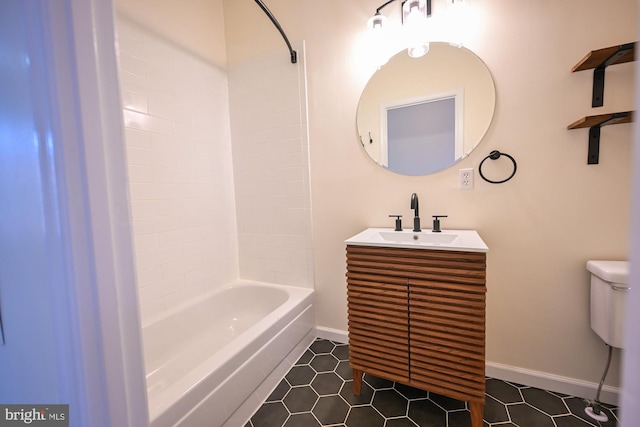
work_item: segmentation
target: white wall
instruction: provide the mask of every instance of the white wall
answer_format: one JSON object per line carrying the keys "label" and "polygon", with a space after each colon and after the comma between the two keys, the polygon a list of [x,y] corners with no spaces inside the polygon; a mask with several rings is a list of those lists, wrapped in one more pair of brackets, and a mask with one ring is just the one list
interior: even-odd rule
{"label": "white wall", "polygon": [[229,70],[231,121],[233,148],[233,163],[238,223],[240,278],[296,286],[313,287],[313,262],[307,124],[305,58],[302,43],[295,46],[299,61],[293,65],[289,60],[288,50],[282,49],[233,65]]}
{"label": "white wall", "polygon": [[[571,69],[589,50],[636,40],[637,4],[632,0],[603,3],[592,0],[572,0],[560,2],[465,1],[473,11],[464,44],[484,60],[495,79],[497,94],[496,114],[486,137],[477,149],[454,168],[424,177],[403,177],[378,168],[363,152],[355,130],[355,114],[360,94],[374,68],[365,51],[366,22],[381,2],[372,0],[287,1],[271,0],[268,5],[292,40],[305,40],[308,86],[316,299],[319,326],[345,330],[347,326],[346,305],[344,240],[369,226],[393,226],[387,214],[399,212],[410,218],[409,198],[412,191],[419,194],[425,224],[431,214],[448,214],[444,228],[476,228],[488,244],[487,355],[488,361],[598,383],[607,358],[604,344],[589,327],[588,280],[585,264],[588,259],[624,259],[628,257],[631,125],[608,126],[602,130],[600,165],[587,165],[587,130],[566,130],[568,124],[585,115],[633,108],[634,63],[608,68],[604,108],[591,109],[591,72],[571,73]],[[228,63],[232,65],[280,47],[282,42],[274,28],[250,0],[223,0]],[[493,185],[478,179],[477,166],[494,148],[515,156],[519,166],[517,176],[506,184]],[[458,168],[476,168],[476,183],[474,191],[458,191]],[[607,384],[619,385],[619,354],[617,350]],[[490,177],[501,174],[501,163],[484,170]],[[443,2],[434,2],[434,16],[440,12]]]}
{"label": "white wall", "polygon": [[163,39],[170,40],[174,44],[212,62],[222,65],[226,63],[226,56],[222,7],[222,0],[164,0],[160,2],[155,0],[114,0],[118,13],[126,16],[156,33],[161,34]]}
{"label": "white wall", "polygon": [[122,94],[137,275],[143,324],[152,317],[174,306],[237,278],[238,274],[237,243],[229,122],[227,77],[223,69],[120,14],[117,22],[121,90]]}

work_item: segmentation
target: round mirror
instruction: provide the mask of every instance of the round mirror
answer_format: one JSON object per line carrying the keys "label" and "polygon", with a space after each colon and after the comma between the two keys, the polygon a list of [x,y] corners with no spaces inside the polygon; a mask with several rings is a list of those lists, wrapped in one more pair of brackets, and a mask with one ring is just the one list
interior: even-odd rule
{"label": "round mirror", "polygon": [[394,172],[406,175],[423,175],[444,170],[469,154],[483,138],[490,125],[495,107],[495,87],[490,72],[480,58],[468,49],[440,42],[432,42],[428,53],[420,58],[410,58],[404,50],[394,56],[371,77],[360,98],[357,114],[357,125],[360,141],[366,152],[376,163]]}

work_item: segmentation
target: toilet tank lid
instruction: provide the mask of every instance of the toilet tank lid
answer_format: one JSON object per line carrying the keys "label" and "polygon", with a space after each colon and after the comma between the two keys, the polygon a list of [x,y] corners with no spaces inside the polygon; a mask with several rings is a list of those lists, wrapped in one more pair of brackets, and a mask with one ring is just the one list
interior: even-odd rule
{"label": "toilet tank lid", "polygon": [[587,263],[587,270],[604,280],[610,282],[615,283],[628,284],[629,266],[628,261],[616,261],[594,260],[589,260]]}

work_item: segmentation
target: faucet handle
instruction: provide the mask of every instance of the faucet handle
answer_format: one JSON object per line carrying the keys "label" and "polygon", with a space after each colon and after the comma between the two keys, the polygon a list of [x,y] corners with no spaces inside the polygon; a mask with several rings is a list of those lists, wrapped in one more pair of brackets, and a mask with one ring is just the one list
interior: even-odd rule
{"label": "faucet handle", "polygon": [[402,231],[402,219],[401,221],[402,215],[389,215],[389,217],[394,217],[396,218],[395,223],[395,227],[394,231]]}
{"label": "faucet handle", "polygon": [[446,218],[449,216],[445,215],[433,215],[434,221],[433,219],[433,223],[432,232],[441,232],[440,226],[440,222],[439,218]]}

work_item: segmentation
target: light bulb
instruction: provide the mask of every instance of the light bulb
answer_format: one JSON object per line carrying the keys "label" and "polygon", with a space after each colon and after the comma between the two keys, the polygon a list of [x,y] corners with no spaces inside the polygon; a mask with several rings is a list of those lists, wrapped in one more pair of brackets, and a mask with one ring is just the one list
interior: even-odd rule
{"label": "light bulb", "polygon": [[370,46],[369,51],[373,62],[376,67],[379,68],[387,62],[389,58],[388,52],[389,38],[388,30],[389,30],[386,17],[378,12],[374,16],[369,19],[367,25],[369,29],[369,40]]}
{"label": "light bulb", "polygon": [[372,17],[368,20],[367,25],[368,28],[373,31],[378,31],[385,30],[387,25],[387,18],[383,15],[382,15],[378,12]]}
{"label": "light bulb", "polygon": [[403,30],[405,33],[406,41],[409,56],[417,58],[426,54],[429,49],[427,19],[427,10],[425,0],[407,0],[403,5],[403,13],[404,21]]}
{"label": "light bulb", "polygon": [[427,16],[427,6],[425,0],[408,0],[404,2],[402,7],[403,13],[403,22],[406,26],[409,20],[413,20],[424,19],[426,20]]}

